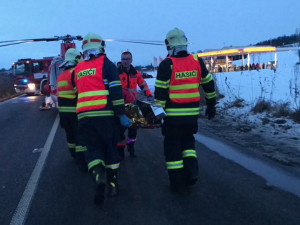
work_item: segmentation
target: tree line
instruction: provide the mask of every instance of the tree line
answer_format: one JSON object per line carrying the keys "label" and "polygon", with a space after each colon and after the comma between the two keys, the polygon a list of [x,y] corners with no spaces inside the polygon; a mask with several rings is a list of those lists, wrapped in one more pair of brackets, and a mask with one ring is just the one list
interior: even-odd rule
{"label": "tree line", "polygon": [[257,43],[256,46],[269,45],[277,47],[298,43],[300,43],[300,33],[296,34],[294,34],[287,36],[286,35],[271,39],[263,41]]}

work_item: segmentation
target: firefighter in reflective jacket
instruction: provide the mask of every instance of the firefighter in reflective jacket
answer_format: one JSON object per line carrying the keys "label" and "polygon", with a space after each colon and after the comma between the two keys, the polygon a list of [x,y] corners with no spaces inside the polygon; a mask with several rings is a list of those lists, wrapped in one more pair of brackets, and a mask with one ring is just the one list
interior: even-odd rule
{"label": "firefighter in reflective jacket", "polygon": [[199,105],[200,99],[199,84],[204,88],[207,107],[206,112],[208,119],[212,119],[215,115],[216,94],[213,80],[210,73],[207,70],[202,59],[187,52],[187,39],[183,31],[176,28],[167,33],[165,41],[168,52],[168,57],[161,62],[158,68],[157,79],[155,83],[155,100],[159,102],[164,108],[167,115],[163,122],[162,133],[164,136],[164,151],[167,169],[169,176],[171,191],[181,191],[197,182],[198,176],[198,164],[195,146],[195,140],[193,134],[197,133],[198,127],[197,121],[199,114]]}
{"label": "firefighter in reflective jacket", "polygon": [[[140,72],[133,67],[131,63],[132,63],[132,53],[129,51],[124,51],[121,55],[121,64],[119,68],[118,68],[120,80],[121,81],[124,98],[125,103],[135,103],[137,96],[137,86],[139,86],[146,96],[148,101],[152,101],[153,99],[152,94],[146,82],[143,78]],[[128,130],[127,145],[127,149],[131,157],[136,157],[134,145],[136,141],[137,133],[137,128],[131,126]],[[125,129],[121,128],[120,131],[120,135],[118,145],[118,150],[120,154],[121,158],[124,158],[125,141]]]}
{"label": "firefighter in reflective jacket", "polygon": [[68,147],[72,157],[75,158],[80,169],[80,170],[85,171],[86,169],[86,164],[85,160],[84,155],[85,148],[78,145],[77,140],[77,123],[76,105],[77,101],[77,94],[72,83],[72,76],[74,76],[74,68],[81,58],[81,53],[73,48],[67,50],[65,56],[65,60],[59,67],[64,70],[59,74],[57,80],[58,102],[58,108],[60,117],[60,121],[61,127],[65,129]]}
{"label": "firefighter in reflective jacket", "polygon": [[82,143],[87,147],[86,158],[88,165],[88,169],[91,174],[96,186],[96,192],[94,200],[95,204],[101,204],[104,200],[105,187],[108,186],[108,191],[109,195],[116,195],[118,192],[118,179],[119,157],[117,150],[118,124],[119,123],[128,128],[131,124],[130,120],[125,115],[124,100],[122,94],[122,90],[116,66],[105,56],[105,44],[101,37],[97,34],[89,33],[83,39],[82,45],[84,60],[75,66],[75,81],[78,93],[77,107],[76,110],[79,122],[79,132]]}

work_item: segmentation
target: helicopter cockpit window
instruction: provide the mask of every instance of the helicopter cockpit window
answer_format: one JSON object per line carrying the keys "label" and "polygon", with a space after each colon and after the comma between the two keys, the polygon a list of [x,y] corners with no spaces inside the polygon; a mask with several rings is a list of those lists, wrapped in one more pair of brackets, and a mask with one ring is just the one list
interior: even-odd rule
{"label": "helicopter cockpit window", "polygon": [[41,72],[43,68],[43,66],[41,62],[34,62],[33,65],[33,72],[36,73]]}
{"label": "helicopter cockpit window", "polygon": [[15,67],[15,75],[28,74],[31,72],[30,65],[29,63],[23,63],[19,64],[16,64]]}

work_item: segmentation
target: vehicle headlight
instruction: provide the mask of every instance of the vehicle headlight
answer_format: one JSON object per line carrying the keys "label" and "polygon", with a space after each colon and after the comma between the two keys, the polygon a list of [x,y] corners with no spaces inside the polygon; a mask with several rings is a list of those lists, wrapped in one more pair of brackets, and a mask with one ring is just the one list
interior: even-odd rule
{"label": "vehicle headlight", "polygon": [[29,89],[31,90],[35,90],[35,84],[33,83],[29,83],[28,86]]}

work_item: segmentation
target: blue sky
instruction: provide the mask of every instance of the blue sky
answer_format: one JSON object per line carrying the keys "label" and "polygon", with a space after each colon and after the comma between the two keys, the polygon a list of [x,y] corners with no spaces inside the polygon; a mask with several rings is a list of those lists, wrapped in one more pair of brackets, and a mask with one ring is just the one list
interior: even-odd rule
{"label": "blue sky", "polygon": [[[68,0],[12,0],[1,2],[0,15],[0,41],[30,38],[39,38],[61,36],[68,34],[83,36],[89,32],[97,33],[104,38],[139,40],[152,40],[163,41],[167,32],[175,27],[182,29],[190,42],[189,51],[194,51],[208,49],[216,49],[231,45],[236,46],[254,44],[260,41],[284,35],[295,34],[296,28],[300,28],[300,0],[253,0],[249,1],[231,0],[175,0],[171,1],[163,0],[154,0],[150,1],[142,0],[78,0],[74,1]],[[20,58],[38,58],[58,55],[60,51],[60,42],[44,42],[4,47],[0,48],[0,68],[9,68],[13,62]],[[106,49],[108,57],[114,62],[119,61],[121,52],[128,49],[133,52],[133,65],[143,65],[150,64],[155,56],[165,57],[166,51],[165,46],[152,46],[136,44],[109,42]],[[76,42],[79,51],[81,44]]]}

